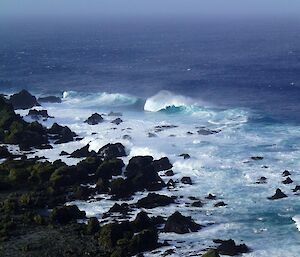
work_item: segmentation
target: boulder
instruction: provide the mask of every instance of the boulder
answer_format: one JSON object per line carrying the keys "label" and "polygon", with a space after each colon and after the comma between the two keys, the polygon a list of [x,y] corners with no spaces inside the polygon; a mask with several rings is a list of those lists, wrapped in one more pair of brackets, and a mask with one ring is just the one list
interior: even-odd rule
{"label": "boulder", "polygon": [[296,185],[294,189],[293,188],[293,192],[296,192],[300,191],[300,185]]}
{"label": "boulder", "polygon": [[54,96],[45,96],[47,97],[42,97],[38,98],[38,102],[41,103],[61,103],[62,101],[60,97]]}
{"label": "boulder", "polygon": [[96,173],[96,177],[98,178],[107,179],[111,179],[113,175],[114,176],[118,176],[122,174],[122,170],[125,165],[121,159],[109,159],[111,160],[106,160],[97,168]]}
{"label": "boulder", "polygon": [[140,252],[149,251],[150,251],[158,247],[158,234],[156,230],[148,229],[146,230],[144,230],[137,234],[131,239],[129,247],[131,254],[131,256]]}
{"label": "boulder", "polygon": [[108,212],[111,213],[117,213],[126,214],[128,213],[130,209],[129,210],[129,205],[126,203],[122,203],[121,205],[117,203],[115,203],[109,210]]}
{"label": "boulder", "polygon": [[77,206],[73,205],[71,205],[69,206],[57,207],[53,209],[50,215],[50,219],[54,222],[57,222],[61,224],[66,224],[72,221],[73,220],[79,219],[83,219],[87,216],[86,215],[84,211],[80,211]]}
{"label": "boulder", "polygon": [[164,175],[167,176],[174,176],[174,174],[173,170],[169,170],[167,171],[166,171]]}
{"label": "boulder", "polygon": [[110,194],[115,195],[113,196],[119,199],[120,198],[125,198],[130,196],[135,191],[133,191],[131,183],[127,179],[119,178],[118,179],[112,180],[110,184]]}
{"label": "boulder", "polygon": [[282,189],[277,188],[279,189],[276,189],[276,193],[272,196],[267,198],[270,200],[275,200],[285,198],[288,196],[280,190]]}
{"label": "boulder", "polygon": [[158,160],[153,161],[153,166],[155,171],[157,172],[166,170],[170,170],[173,166],[170,162],[168,158],[166,157],[164,157]]}
{"label": "boulder", "polygon": [[263,160],[265,158],[261,156],[252,156],[251,159],[255,161]]}
{"label": "boulder", "polygon": [[58,155],[61,156],[66,156],[71,155],[65,151],[60,151],[62,152]]}
{"label": "boulder", "polygon": [[125,151],[125,147],[120,143],[116,143],[112,144],[110,143],[106,145],[99,149],[98,154],[105,159],[110,159],[114,158],[127,156],[126,152]]}
{"label": "boulder", "polygon": [[194,202],[190,205],[193,207],[203,207],[203,203],[199,200]]}
{"label": "boulder", "polygon": [[210,193],[204,198],[210,200],[215,200],[216,198],[216,196]]}
{"label": "boulder", "polygon": [[149,193],[147,196],[138,200],[137,204],[136,204],[138,208],[143,208],[150,209],[162,206],[166,206],[172,203],[174,203],[174,199],[171,197],[154,193]]}
{"label": "boulder", "polygon": [[48,128],[48,133],[53,136],[51,138],[55,140],[54,144],[58,144],[67,143],[73,141],[76,135],[75,133],[71,131],[71,129],[66,126],[62,126],[56,123],[55,122],[49,130]]}
{"label": "boulder", "polygon": [[86,120],[84,122],[90,125],[96,125],[100,123],[104,120],[102,116],[100,114],[96,113],[93,114]]}
{"label": "boulder", "polygon": [[183,157],[185,159],[190,159],[190,155],[186,153],[182,153],[184,154],[180,154],[179,157]]}
{"label": "boulder", "polygon": [[215,243],[220,244],[217,248],[217,251],[222,255],[226,255],[233,256],[238,255],[243,253],[247,253],[250,251],[248,247],[244,244],[237,245],[234,240],[230,239],[228,240],[224,240],[216,239],[218,240],[213,240]]}
{"label": "boulder", "polygon": [[199,231],[202,227],[201,225],[193,221],[191,217],[186,217],[182,215],[177,211],[175,213],[170,216],[167,220],[164,230],[166,232],[173,232],[178,234],[182,234]]}
{"label": "boulder", "polygon": [[134,227],[134,231],[141,231],[145,229],[153,228],[153,223],[151,219],[149,217],[146,212],[142,211],[136,215],[136,217],[134,221],[132,221],[132,226]]}
{"label": "boulder", "polygon": [[133,187],[134,191],[138,191],[146,189],[150,191],[154,191],[162,189],[166,185],[155,170],[152,164],[153,157],[149,156],[137,156],[130,159],[128,164],[126,168],[125,174],[131,183]]}
{"label": "boulder", "polygon": [[40,106],[40,105],[37,101],[36,97],[32,95],[27,91],[25,90],[23,90],[18,93],[14,94],[10,97],[9,102],[13,105],[14,109],[29,109],[35,106]]}

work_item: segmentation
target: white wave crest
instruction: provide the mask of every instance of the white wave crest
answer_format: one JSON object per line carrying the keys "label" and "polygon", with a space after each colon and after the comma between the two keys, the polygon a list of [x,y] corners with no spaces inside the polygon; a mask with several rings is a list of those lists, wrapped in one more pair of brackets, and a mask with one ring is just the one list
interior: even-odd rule
{"label": "white wave crest", "polygon": [[176,95],[168,91],[164,90],[162,91],[161,91],[155,95],[147,99],[144,106],[144,110],[146,111],[153,112],[157,112],[166,108],[174,106],[175,107],[185,106],[189,106],[195,104],[194,100],[188,97],[180,95]]}
{"label": "white wave crest", "polygon": [[68,103],[72,104],[76,104],[80,103],[83,106],[126,106],[135,104],[138,100],[138,98],[129,95],[117,93],[109,93],[105,92],[97,93],[80,93],[73,91],[66,91],[64,92],[63,93],[63,100]]}

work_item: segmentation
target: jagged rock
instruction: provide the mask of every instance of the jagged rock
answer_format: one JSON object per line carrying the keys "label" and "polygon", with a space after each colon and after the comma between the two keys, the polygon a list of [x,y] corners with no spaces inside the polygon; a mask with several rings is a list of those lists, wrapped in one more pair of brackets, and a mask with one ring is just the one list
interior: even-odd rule
{"label": "jagged rock", "polygon": [[216,196],[212,194],[207,194],[209,195],[205,197],[206,199],[211,200],[215,200],[216,198]]}
{"label": "jagged rock", "polygon": [[59,223],[64,224],[68,223],[73,220],[80,219],[82,219],[86,217],[86,215],[84,211],[80,211],[77,206],[73,205],[69,205],[71,206],[66,206],[54,208],[50,216],[51,220]]}
{"label": "jagged rock", "polygon": [[38,102],[41,103],[61,103],[62,101],[60,97],[54,96],[45,96],[47,97],[42,97],[38,98]]}
{"label": "jagged rock", "polygon": [[126,203],[122,203],[121,205],[117,203],[115,203],[109,210],[108,212],[111,213],[117,213],[126,214],[128,213],[130,209],[129,210],[129,205]]}
{"label": "jagged rock", "polygon": [[290,176],[292,174],[287,170],[285,170],[282,174],[282,176]]}
{"label": "jagged rock", "polygon": [[213,249],[208,250],[204,255],[203,253],[202,257],[220,257],[220,255],[219,255],[217,250]]}
{"label": "jagged rock", "polygon": [[296,192],[300,191],[300,185],[296,185],[294,189],[293,188],[293,192]]}
{"label": "jagged rock", "polygon": [[40,105],[37,101],[35,96],[31,95],[28,91],[24,90],[23,90],[18,93],[14,94],[10,97],[9,102],[13,105],[14,109],[29,109],[35,106],[40,106]]}
{"label": "jagged rock", "polygon": [[137,156],[130,159],[128,164],[126,168],[125,174],[131,183],[133,187],[134,191],[138,191],[146,189],[150,191],[154,191],[162,189],[165,185],[165,184],[158,174],[154,169],[153,165],[152,164],[153,157],[149,156]]}
{"label": "jagged rock", "polygon": [[119,157],[123,157],[127,155],[125,151],[125,147],[120,143],[116,143],[112,144],[110,143],[106,145],[99,149],[98,154],[102,157],[106,159],[110,159]]}
{"label": "jagged rock", "polygon": [[170,162],[168,158],[166,157],[164,157],[158,160],[154,160],[152,165],[153,165],[155,171],[157,172],[171,169],[173,166]]}
{"label": "jagged rock", "polygon": [[47,110],[38,110],[32,109],[31,111],[30,109],[27,115],[28,117],[29,115],[32,119],[37,120],[39,120],[41,118],[47,119],[48,118],[54,118],[50,116],[49,117]]}
{"label": "jagged rock", "polygon": [[66,156],[71,155],[65,151],[60,151],[62,152],[58,155],[61,156]]}
{"label": "jagged rock", "polygon": [[274,200],[278,199],[285,198],[288,196],[285,194],[278,188],[277,190],[276,188],[276,193],[272,196],[267,198],[270,200]]}
{"label": "jagged rock", "polygon": [[93,151],[90,152],[89,149],[90,145],[88,143],[87,145],[81,148],[76,150],[70,154],[70,157],[73,158],[82,158],[87,157],[94,156],[97,154]]}
{"label": "jagged rock", "polygon": [[149,193],[147,196],[139,200],[138,200],[137,204],[136,204],[138,208],[143,208],[150,209],[162,206],[166,206],[172,203],[174,203],[174,199],[171,197],[154,193]]}
{"label": "jagged rock", "polygon": [[96,177],[104,179],[111,179],[113,175],[114,176],[117,176],[122,174],[122,170],[125,165],[121,159],[112,159],[104,161],[101,165],[100,164],[96,171]]}
{"label": "jagged rock", "polygon": [[194,202],[190,205],[193,207],[203,207],[203,203],[199,200]]}
{"label": "jagged rock", "polygon": [[216,207],[223,207],[228,205],[222,201],[221,201],[217,203],[213,206]]}
{"label": "jagged rock", "polygon": [[171,179],[166,183],[168,184],[166,184],[168,189],[174,189],[176,186],[176,182],[173,181],[173,179]]}
{"label": "jagged rock", "polygon": [[281,182],[284,184],[289,184],[293,183],[293,180],[289,177],[288,177],[283,181]]}
{"label": "jagged rock", "polygon": [[110,194],[114,195],[117,198],[125,198],[131,196],[134,191],[131,184],[127,179],[119,178],[112,181],[111,180],[110,187]]}
{"label": "jagged rock", "polygon": [[267,180],[267,178],[263,176],[261,177],[260,177],[256,183],[257,184],[265,184]]}
{"label": "jagged rock", "polygon": [[190,159],[190,155],[185,153],[184,154],[180,154],[179,157],[183,157],[185,159]]}
{"label": "jagged rock", "polygon": [[48,128],[48,132],[51,136],[52,134],[52,139],[57,140],[53,143],[55,144],[59,144],[66,143],[73,141],[76,135],[75,133],[71,131],[71,129],[66,126],[60,126],[60,125],[56,123],[55,122],[49,130]]}
{"label": "jagged rock", "polygon": [[135,231],[140,231],[146,229],[153,228],[153,223],[152,221],[146,213],[147,212],[142,211],[137,214],[135,219],[132,223],[133,226]]}
{"label": "jagged rock", "polygon": [[120,118],[117,118],[112,121],[110,122],[117,125],[118,125],[122,123],[124,121]]}
{"label": "jagged rock", "polygon": [[192,181],[190,177],[183,177],[181,180],[181,181],[183,184],[187,184],[192,185]]}
{"label": "jagged rock", "polygon": [[211,135],[216,134],[220,132],[220,130],[213,130],[202,128],[201,128],[196,132],[200,135]]}
{"label": "jagged rock", "polygon": [[86,120],[84,122],[90,125],[96,125],[100,123],[104,120],[102,116],[100,114],[96,113],[93,114]]}
{"label": "jagged rock", "polygon": [[186,217],[182,215],[177,211],[175,213],[170,216],[167,220],[164,230],[166,232],[174,232],[178,234],[182,234],[199,231],[202,227],[201,225],[193,221],[191,217]]}
{"label": "jagged rock", "polygon": [[213,240],[215,243],[220,244],[217,248],[217,251],[222,255],[226,255],[233,256],[238,255],[242,253],[247,253],[250,251],[248,247],[244,244],[236,245],[236,243],[231,239],[227,240],[223,240],[217,239],[218,240]]}

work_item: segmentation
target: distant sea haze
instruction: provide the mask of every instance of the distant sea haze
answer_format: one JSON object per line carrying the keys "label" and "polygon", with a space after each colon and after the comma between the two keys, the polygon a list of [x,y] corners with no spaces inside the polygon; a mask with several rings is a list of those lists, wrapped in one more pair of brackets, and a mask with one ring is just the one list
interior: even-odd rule
{"label": "distant sea haze", "polygon": [[45,24],[39,27],[29,24],[16,24],[10,28],[0,25],[0,86],[2,91],[13,91],[24,87],[37,94],[60,94],[64,91],[106,93],[125,93],[145,100],[163,90],[179,95],[191,97],[197,102],[207,102],[218,107],[238,107],[254,109],[280,121],[300,123],[300,100],[300,22],[295,20],[255,21],[218,21],[206,20],[177,22],[173,21],[151,21],[140,22],[91,22],[89,26],[77,24],[73,26],[67,24],[55,27]]}

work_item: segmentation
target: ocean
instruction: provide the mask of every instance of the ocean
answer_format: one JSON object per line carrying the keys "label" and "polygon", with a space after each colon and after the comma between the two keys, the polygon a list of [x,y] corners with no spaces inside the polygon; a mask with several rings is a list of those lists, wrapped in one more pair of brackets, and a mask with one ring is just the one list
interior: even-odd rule
{"label": "ocean", "polygon": [[[36,24],[15,22],[9,25],[0,24],[0,90],[7,95],[23,88],[38,96],[55,95],[62,97],[62,104],[43,104],[53,118],[41,123],[49,127],[55,121],[66,125],[83,137],[82,141],[65,144],[49,150],[39,150],[37,154],[55,161],[62,150],[69,152],[90,143],[90,149],[97,150],[107,142],[120,142],[125,145],[129,156],[123,159],[126,163],[134,155],[151,155],[157,158],[168,156],[173,164],[174,180],[190,175],[193,185],[182,185],[174,190],[164,190],[165,194],[179,196],[177,205],[150,210],[151,215],[170,214],[178,210],[206,227],[199,232],[182,235],[160,233],[160,240],[168,239],[177,250],[175,256],[186,256],[213,245],[211,240],[216,238],[242,240],[253,250],[244,256],[278,256],[297,257],[300,251],[300,217],[299,195],[291,191],[300,181],[300,20],[204,20],[166,20],[111,21],[105,20],[66,23],[62,26],[55,23]],[[113,201],[106,198],[100,202],[74,202],[90,216],[99,217],[113,205]],[[84,124],[84,120],[95,112],[104,114],[105,122],[95,126]],[[228,206],[215,208],[212,202],[203,200],[208,193],[214,194]],[[190,196],[198,197],[205,202],[203,208],[186,207]],[[109,122],[115,118],[107,115],[110,111],[121,112],[123,123],[117,126]],[[287,194],[287,198],[273,201],[266,199],[275,193],[277,187]],[[283,170],[289,170],[293,184],[283,184]],[[188,153],[192,157],[186,160],[178,155]],[[256,184],[261,177],[267,177],[266,183]],[[144,192],[135,196],[134,202],[148,193]],[[74,160],[65,158],[66,162],[72,164]],[[28,111],[17,111],[24,116]],[[164,130],[157,126],[168,126]]]}

